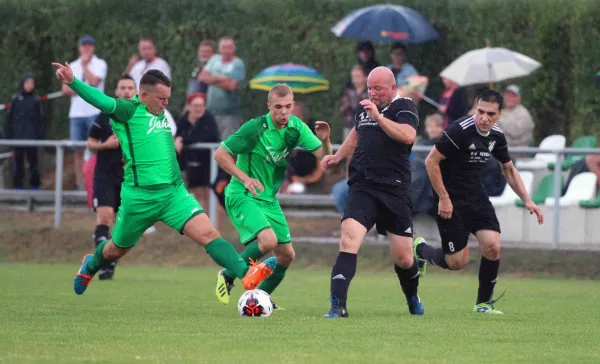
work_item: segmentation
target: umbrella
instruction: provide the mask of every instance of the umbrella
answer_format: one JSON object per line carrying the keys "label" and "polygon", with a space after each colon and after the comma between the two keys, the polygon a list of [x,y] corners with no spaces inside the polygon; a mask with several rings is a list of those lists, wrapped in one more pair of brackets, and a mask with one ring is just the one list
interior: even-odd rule
{"label": "umbrella", "polygon": [[287,63],[271,66],[263,70],[250,81],[250,88],[252,89],[269,91],[276,83],[284,83],[290,86],[295,93],[306,94],[321,91],[329,90],[329,81],[324,78],[317,70],[300,64]]}
{"label": "umbrella", "polygon": [[487,47],[470,51],[462,55],[441,72],[440,76],[447,78],[455,82],[461,86],[496,82],[528,75],[541,66],[541,64],[533,59],[522,54],[503,48],[491,48]]}
{"label": "umbrella", "polygon": [[368,41],[419,43],[439,39],[439,35],[436,31],[421,14],[414,10],[406,7],[388,4],[364,7],[356,10],[348,14],[334,26],[331,30],[337,37],[342,37]]}

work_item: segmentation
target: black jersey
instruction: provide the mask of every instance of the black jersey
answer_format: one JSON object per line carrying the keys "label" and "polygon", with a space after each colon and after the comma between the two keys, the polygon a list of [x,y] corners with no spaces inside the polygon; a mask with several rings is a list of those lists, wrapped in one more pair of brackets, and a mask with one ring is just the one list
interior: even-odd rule
{"label": "black jersey", "polygon": [[441,137],[435,144],[436,149],[447,158],[439,162],[444,184],[452,201],[469,203],[472,199],[487,195],[481,178],[486,161],[492,156],[502,163],[506,163],[510,161],[505,135],[496,124],[488,134],[482,133],[476,128],[474,117],[464,117],[451,124]]}
{"label": "black jersey", "polygon": [[[95,175],[107,178],[113,178],[119,180],[123,179],[123,159],[121,147],[113,149],[98,150],[97,154],[97,158],[95,170]],[[89,133],[89,137],[96,139],[102,142],[106,141],[110,136],[114,134],[110,122],[109,115],[102,113],[96,119],[90,128]]]}
{"label": "black jersey", "polygon": [[[355,116],[355,127],[358,134],[358,143],[349,166],[349,183],[365,183],[386,186],[399,187],[393,189],[403,193],[410,193],[411,183],[411,172],[409,158],[413,145],[402,144],[389,137],[376,121],[369,118],[364,108],[360,107]],[[407,124],[416,129],[419,123],[418,110],[411,98],[398,97],[391,104],[379,110],[384,117],[397,123]]]}

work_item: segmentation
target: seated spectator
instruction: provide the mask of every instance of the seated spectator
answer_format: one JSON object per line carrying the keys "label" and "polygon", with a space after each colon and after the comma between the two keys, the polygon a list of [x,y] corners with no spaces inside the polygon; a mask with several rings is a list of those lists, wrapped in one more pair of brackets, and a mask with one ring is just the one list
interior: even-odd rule
{"label": "seated spectator", "polygon": [[408,84],[407,78],[411,76],[415,76],[419,74],[418,73],[414,66],[406,61],[407,57],[407,49],[405,45],[401,43],[394,43],[391,47],[390,52],[390,56],[393,63],[386,66],[391,69],[396,79],[396,83],[398,87],[402,87]]}
{"label": "seated spectator", "polygon": [[598,178],[598,188],[600,188],[600,155],[595,155],[588,155],[583,159],[576,161],[571,167],[567,180],[567,182],[562,193],[564,194],[572,180],[575,176],[581,173],[587,172],[591,172],[595,174]]}
{"label": "seated spectator", "polygon": [[347,138],[350,132],[354,127],[356,110],[360,107],[360,101],[368,99],[367,82],[367,74],[365,69],[363,66],[356,64],[351,71],[351,78],[353,87],[345,89],[343,96],[340,103],[340,110],[343,115],[344,119],[343,138],[342,142]]}
{"label": "seated spectator", "polygon": [[[535,126],[531,116],[527,109],[521,103],[520,88],[515,85],[509,85],[504,92],[504,108],[501,116],[497,123],[506,137],[509,148],[514,147],[528,147],[531,143],[533,139],[533,131]],[[520,157],[519,155],[515,155],[514,158]]]}
{"label": "seated spectator", "polygon": [[[290,155],[288,162],[288,168],[286,172],[286,178],[279,189],[283,193],[304,193],[306,185],[314,184],[320,180],[323,174],[322,170],[319,166],[319,162],[313,153],[303,150],[295,149]],[[296,100],[292,113],[295,116],[299,118],[307,124],[314,135],[315,133],[315,120],[309,117],[306,111],[304,103]]]}
{"label": "seated spectator", "polygon": [[441,106],[440,106],[439,110],[444,116],[444,129],[447,129],[450,124],[456,120],[467,115],[469,111],[470,107],[467,97],[466,91],[464,87],[461,87],[456,83],[448,78],[442,77],[442,79],[445,89],[439,102]]}
{"label": "seated spectator", "polygon": [[177,133],[175,137],[175,144],[177,153],[182,156],[182,163],[186,172],[188,188],[196,197],[203,206],[208,206],[208,201],[211,183],[210,177],[211,165],[211,154],[209,149],[188,149],[183,147],[198,143],[219,143],[218,129],[214,118],[206,109],[204,99],[199,93],[189,95],[187,100],[188,108],[188,112],[182,115],[178,121]]}
{"label": "seated spectator", "polygon": [[[436,215],[432,208],[433,200],[433,191],[425,165],[425,160],[430,152],[413,152],[413,156],[411,160],[411,173],[412,177],[411,182],[413,210],[413,215],[424,213]],[[428,116],[425,121],[425,130],[427,135],[427,139],[423,139],[415,145],[432,146],[442,135],[444,131],[443,124],[444,120],[441,114],[436,113]]]}

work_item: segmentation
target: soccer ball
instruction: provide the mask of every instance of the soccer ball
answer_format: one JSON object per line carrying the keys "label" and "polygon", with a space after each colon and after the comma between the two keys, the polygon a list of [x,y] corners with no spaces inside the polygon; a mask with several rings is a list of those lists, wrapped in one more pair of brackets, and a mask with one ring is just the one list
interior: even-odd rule
{"label": "soccer ball", "polygon": [[274,309],[269,295],[262,290],[256,289],[247,291],[241,296],[238,302],[238,311],[241,317],[269,317]]}

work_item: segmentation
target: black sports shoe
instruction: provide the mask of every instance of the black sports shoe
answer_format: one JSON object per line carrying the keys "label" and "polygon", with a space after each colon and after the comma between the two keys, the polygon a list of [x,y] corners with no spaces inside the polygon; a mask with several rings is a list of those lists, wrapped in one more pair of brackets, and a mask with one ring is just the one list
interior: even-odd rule
{"label": "black sports shoe", "polygon": [[111,262],[106,266],[100,269],[98,273],[99,280],[112,280],[113,278],[117,262]]}
{"label": "black sports shoe", "polygon": [[324,318],[347,318],[348,316],[348,312],[346,308],[339,305],[339,301],[333,297],[329,300],[331,300],[332,305],[328,314],[324,315]]}

